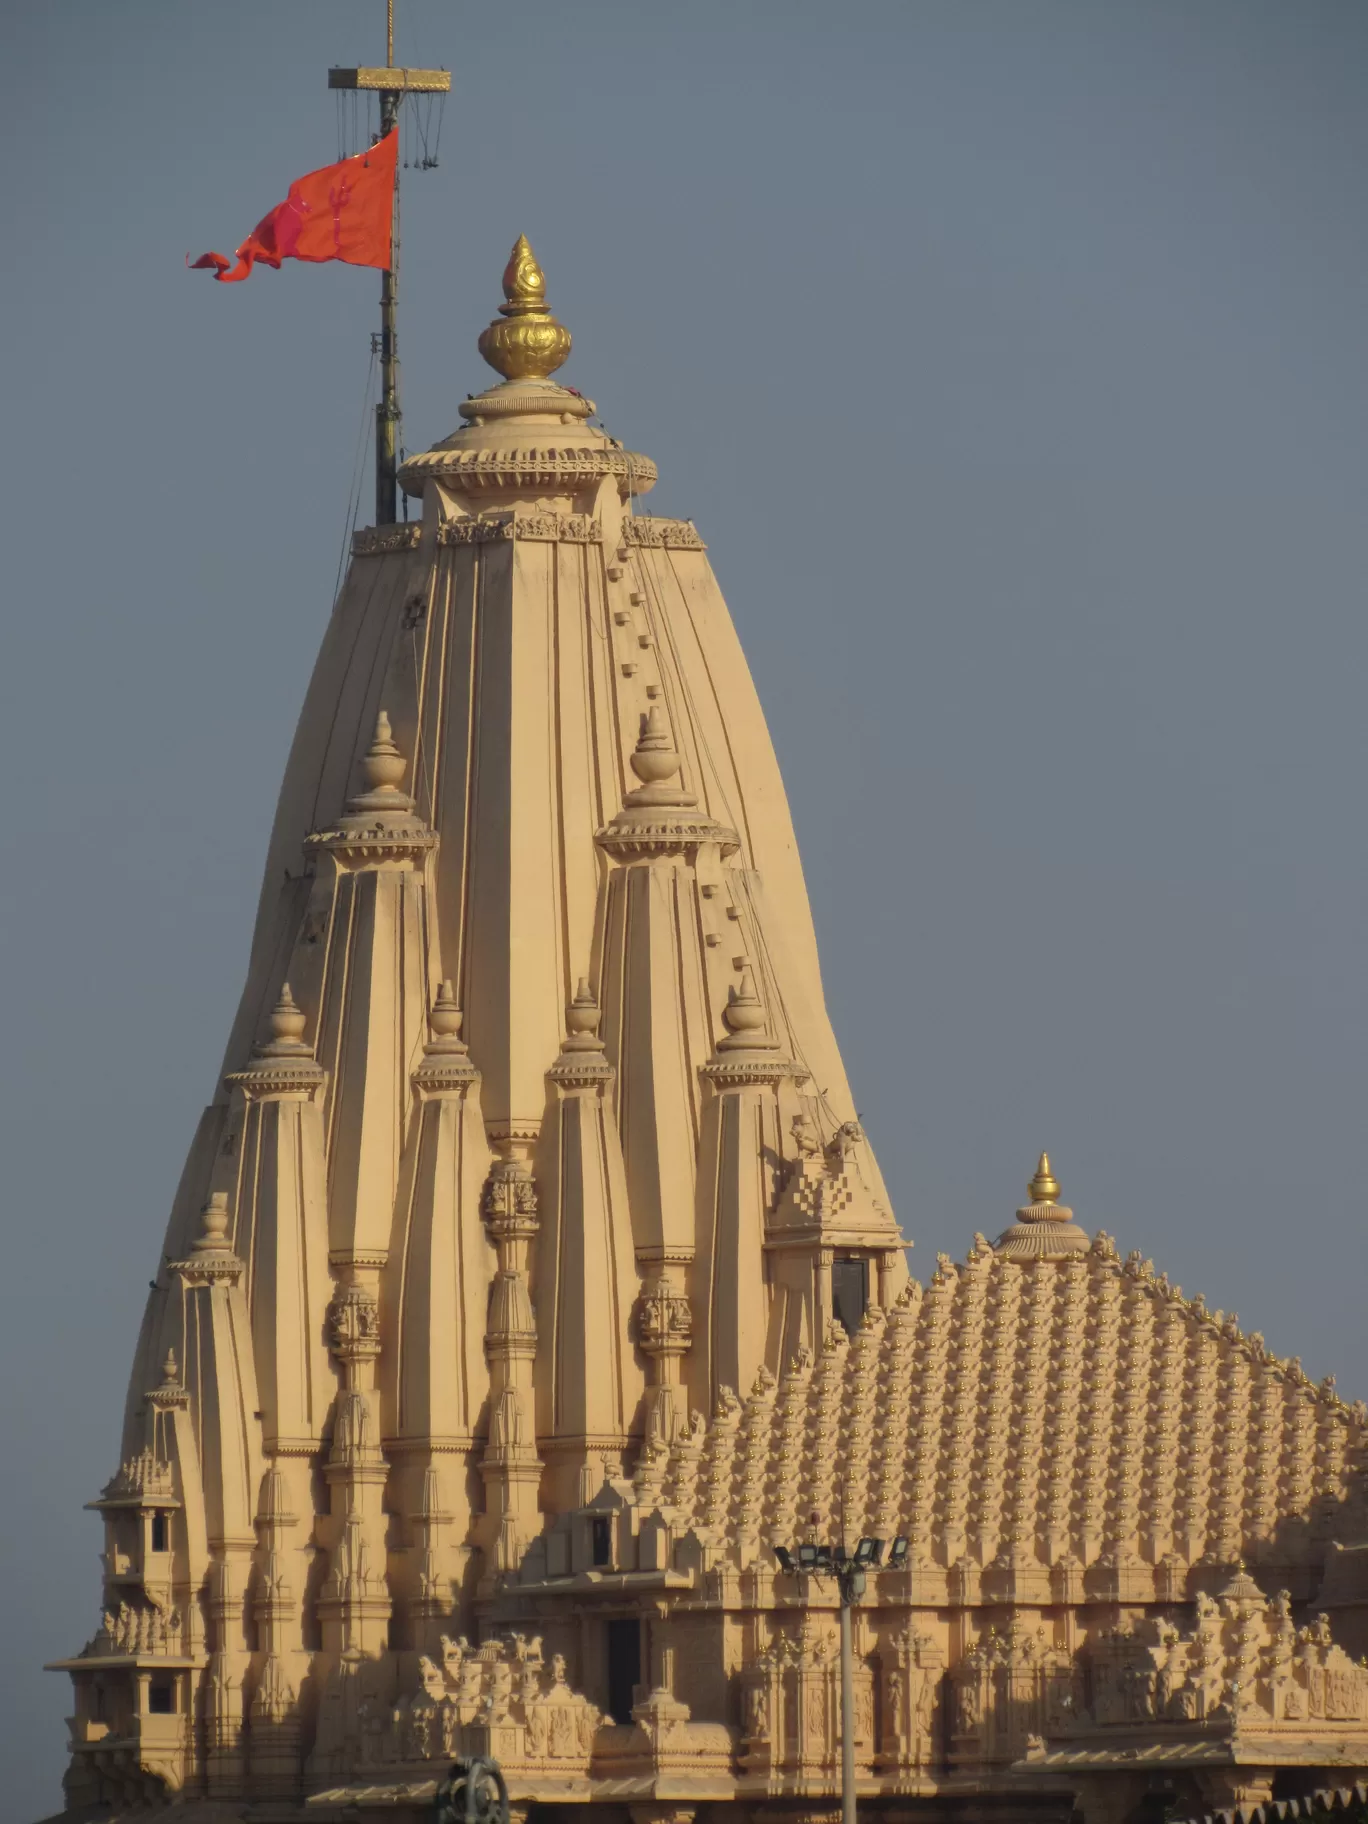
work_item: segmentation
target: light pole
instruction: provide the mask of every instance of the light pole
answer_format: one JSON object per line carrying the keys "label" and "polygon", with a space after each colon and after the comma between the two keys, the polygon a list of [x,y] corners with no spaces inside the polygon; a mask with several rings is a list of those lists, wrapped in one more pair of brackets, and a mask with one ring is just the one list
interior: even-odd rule
{"label": "light pole", "polygon": [[[831,1576],[836,1580],[840,1602],[842,1824],[856,1824],[856,1795],[854,1741],[855,1724],[852,1610],[866,1590],[866,1571],[882,1567],[886,1541],[880,1537],[862,1537],[851,1555],[843,1543],[830,1545],[807,1541],[790,1548],[777,1544],[772,1547],[782,1572],[801,1578]],[[906,1564],[909,1546],[908,1538],[900,1535],[892,1541],[887,1568],[898,1569]]]}

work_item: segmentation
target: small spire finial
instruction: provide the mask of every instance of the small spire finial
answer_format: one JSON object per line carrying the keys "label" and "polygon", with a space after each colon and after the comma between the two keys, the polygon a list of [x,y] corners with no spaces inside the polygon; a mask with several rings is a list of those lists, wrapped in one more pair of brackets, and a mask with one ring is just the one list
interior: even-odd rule
{"label": "small spire finial", "polygon": [[430,1014],[430,1023],[433,1031],[441,1037],[455,1037],[460,1033],[463,1017],[462,1011],[457,1004],[452,981],[445,979],[439,984],[435,1001]]}
{"label": "small spire finial", "polygon": [[673,745],[669,731],[659,705],[653,703],[643,720],[638,740],[630,761],[633,772],[644,785],[659,784],[679,771],[680,755]]}
{"label": "small spire finial", "polygon": [[452,982],[444,979],[438,986],[436,998],[429,1012],[429,1024],[434,1038],[427,1049],[431,1052],[466,1054],[468,1048],[460,1035],[463,1018],[462,1010],[457,1003]]}
{"label": "small spire finial", "polygon": [[742,969],[740,982],[730,987],[727,1001],[721,1016],[728,1030],[728,1037],[719,1042],[719,1049],[766,1047],[773,1043],[765,1038],[766,1014],[764,1005],[757,991],[751,966],[747,963]]}
{"label": "small spire finial", "polygon": [[567,1006],[566,1017],[567,1036],[564,1047],[567,1051],[586,1050],[603,1050],[602,1040],[597,1036],[602,1014],[587,977],[581,976],[578,981],[575,996]]}
{"label": "small spire finial", "polygon": [[493,321],[479,337],[479,351],[487,363],[508,380],[545,379],[565,362],[571,350],[571,334],[548,311],[545,300],[545,277],[525,235],[518,236],[503,275],[502,286],[506,302],[498,308],[504,322]]}
{"label": "small spire finial", "polygon": [[228,1251],[227,1232],[230,1218],[226,1191],[214,1191],[202,1209],[202,1233],[193,1244],[193,1251],[197,1253]]}
{"label": "small spire finial", "polygon": [[1028,1184],[1028,1190],[1033,1203],[1048,1203],[1057,1201],[1060,1189],[1059,1183],[1052,1174],[1048,1153],[1041,1152],[1035,1173]]}
{"label": "small spire finial", "polygon": [[306,1025],[306,1014],[297,1006],[288,983],[283,984],[279,998],[268,1017],[270,1036],[267,1049],[273,1052],[303,1050],[302,1036]]}
{"label": "small spire finial", "polygon": [[382,708],[378,713],[371,745],[362,759],[361,768],[368,793],[401,796],[400,788],[408,764],[394,740],[389,717]]}
{"label": "small spire finial", "polygon": [[168,1385],[178,1384],[179,1374],[177,1360],[174,1349],[169,1347],[163,1366],[163,1382]]}

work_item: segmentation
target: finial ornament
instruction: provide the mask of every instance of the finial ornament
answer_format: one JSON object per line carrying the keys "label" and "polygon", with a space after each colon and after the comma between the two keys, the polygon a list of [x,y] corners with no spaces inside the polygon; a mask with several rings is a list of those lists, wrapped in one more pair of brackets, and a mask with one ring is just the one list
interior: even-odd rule
{"label": "finial ornament", "polygon": [[178,1383],[179,1375],[177,1360],[174,1349],[169,1347],[163,1366],[163,1384],[170,1385]]}
{"label": "finial ornament", "polygon": [[227,1232],[230,1218],[226,1191],[213,1192],[202,1211],[202,1233],[191,1246],[194,1253],[219,1253],[228,1251]]}
{"label": "finial ornament", "polygon": [[452,982],[448,978],[439,984],[435,1001],[429,1015],[430,1026],[437,1038],[445,1040],[458,1040],[463,1020],[463,1013],[457,1003]]}
{"label": "finial ornament", "polygon": [[1058,1200],[1060,1186],[1052,1173],[1048,1154],[1042,1151],[1034,1175],[1029,1182],[1028,1189],[1032,1204],[1053,1203]]}
{"label": "finial ornament", "polygon": [[1048,1154],[1041,1152],[1035,1172],[1028,1183],[1028,1204],[1017,1210],[1015,1223],[1001,1234],[993,1245],[998,1254],[1010,1259],[1055,1259],[1086,1252],[1090,1244],[1088,1234],[1073,1221],[1073,1211],[1059,1202],[1060,1186],[1052,1171]]}
{"label": "finial ornament", "polygon": [[601,1049],[602,1043],[597,1035],[601,1019],[601,1011],[594,997],[587,976],[578,979],[575,997],[567,1006],[566,1021],[567,1034],[566,1049]]}
{"label": "finial ornament", "polygon": [[766,1012],[756,988],[751,966],[747,964],[742,971],[739,985],[730,986],[727,1002],[723,1009],[722,1018],[728,1030],[728,1037],[718,1042],[718,1051],[772,1047],[775,1042],[765,1036]]}
{"label": "finial ornament", "polygon": [[306,1025],[306,1014],[296,1005],[289,983],[284,983],[279,998],[268,1017],[270,1037],[266,1044],[258,1049],[265,1055],[295,1054],[308,1050],[301,1039]]}
{"label": "finial ornament", "polygon": [[487,363],[508,380],[545,379],[565,362],[571,350],[571,333],[550,314],[545,301],[545,277],[525,236],[520,235],[512,250],[502,281],[506,302],[498,308],[504,322],[492,321],[479,338],[478,349]]}
{"label": "finial ornament", "polygon": [[636,747],[630,758],[630,764],[638,779],[646,786],[659,784],[676,774],[680,766],[680,756],[674,746],[659,705],[653,704],[644,718]]}
{"label": "finial ornament", "polygon": [[371,745],[360,763],[368,794],[403,798],[400,788],[408,764],[394,741],[390,721],[386,711],[381,709],[378,713]]}

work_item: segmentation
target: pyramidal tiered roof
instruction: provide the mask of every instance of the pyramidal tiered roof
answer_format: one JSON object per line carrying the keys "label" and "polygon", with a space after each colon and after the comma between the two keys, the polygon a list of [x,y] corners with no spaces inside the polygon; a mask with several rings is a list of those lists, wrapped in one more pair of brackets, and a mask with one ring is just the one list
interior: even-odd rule
{"label": "pyramidal tiered roof", "polygon": [[1050,1253],[1013,1254],[1010,1230],[996,1249],[979,1236],[963,1265],[942,1256],[927,1288],[912,1280],[889,1309],[871,1308],[853,1341],[834,1325],[820,1359],[802,1350],[778,1380],[763,1369],[747,1402],[723,1398],[708,1429],[644,1454],[634,1493],[647,1507],[661,1502],[681,1531],[692,1529],[718,1559],[742,1566],[769,1558],[771,1540],[906,1535],[922,1600],[1015,1600],[1044,1605],[1100,1597],[1136,1602],[1185,1600],[1194,1567],[1250,1562],[1304,1599],[1319,1587],[1327,1536],[1363,1536],[1368,1416],[1269,1351],[1233,1319],[1183,1295],[1136,1253],[1123,1262],[1105,1233]]}

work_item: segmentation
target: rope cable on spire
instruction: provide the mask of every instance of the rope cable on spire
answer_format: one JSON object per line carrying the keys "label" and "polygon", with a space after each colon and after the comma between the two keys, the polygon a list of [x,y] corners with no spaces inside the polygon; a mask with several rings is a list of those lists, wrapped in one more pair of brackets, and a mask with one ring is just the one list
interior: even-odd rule
{"label": "rope cable on spire", "polygon": [[361,422],[348,497],[342,540],[335,579],[333,597],[334,604],[339,594],[359,508],[361,482],[373,413],[371,397],[376,365],[376,351],[372,343],[363,395]]}

